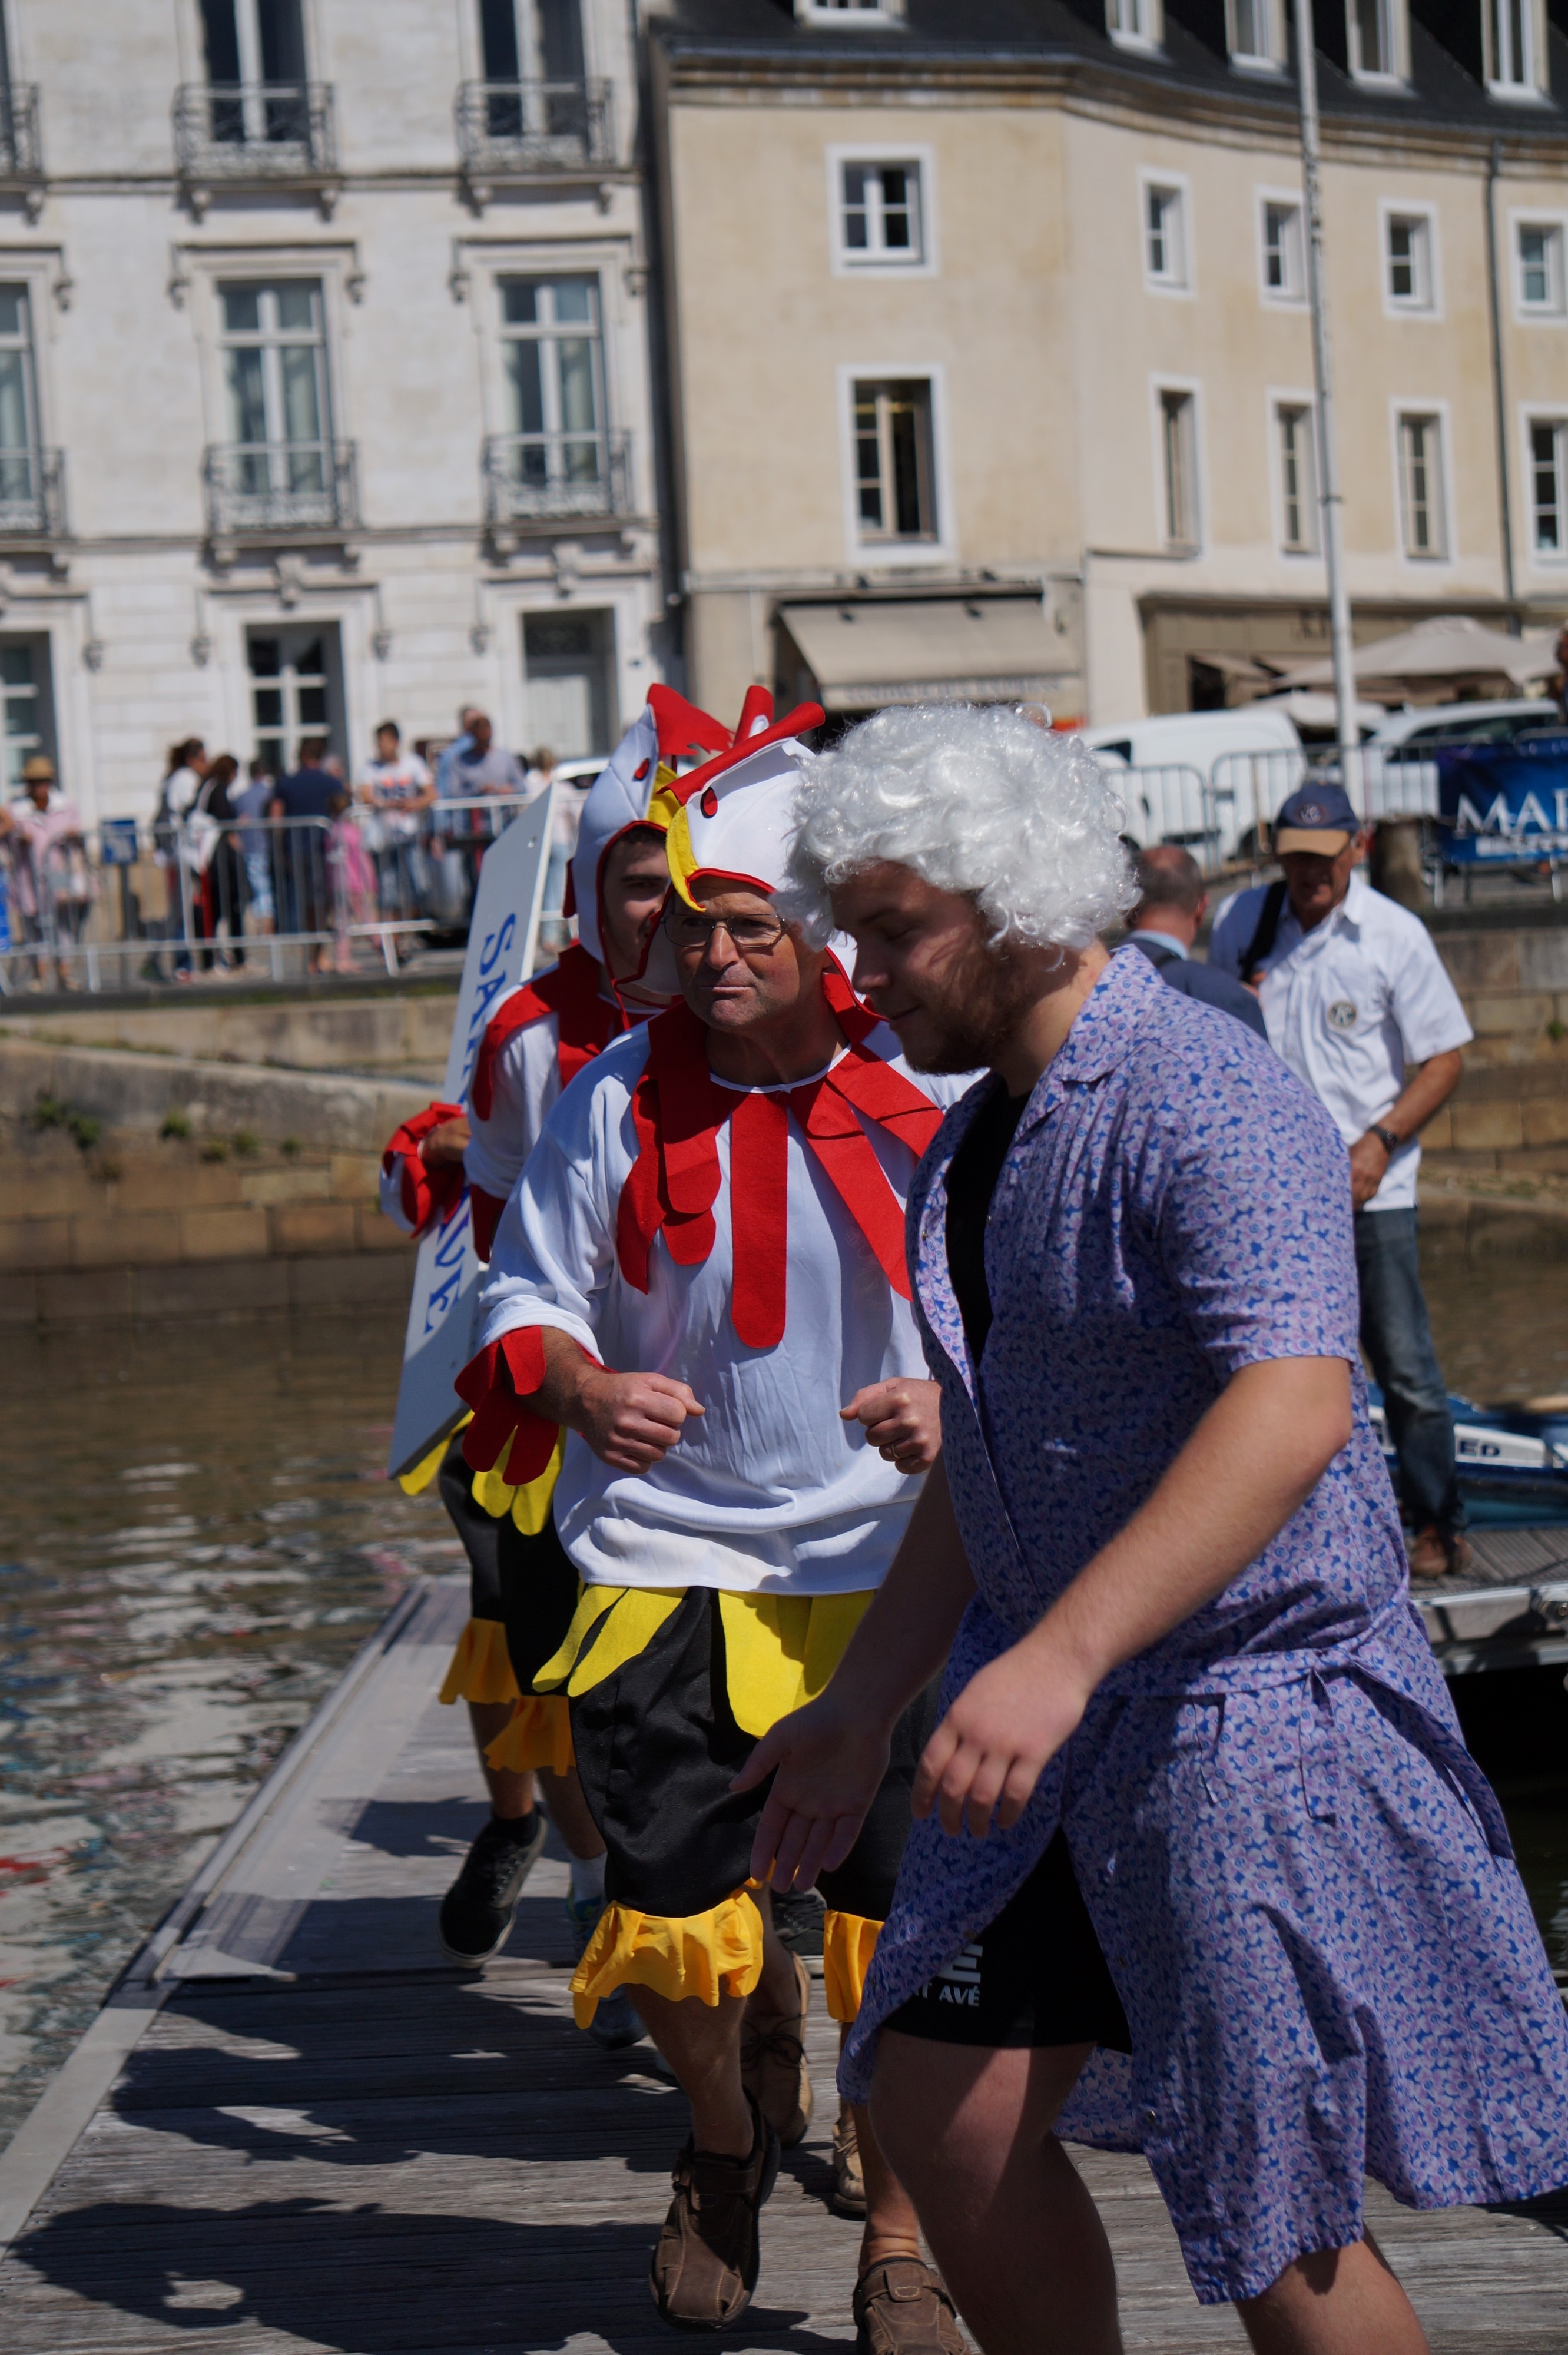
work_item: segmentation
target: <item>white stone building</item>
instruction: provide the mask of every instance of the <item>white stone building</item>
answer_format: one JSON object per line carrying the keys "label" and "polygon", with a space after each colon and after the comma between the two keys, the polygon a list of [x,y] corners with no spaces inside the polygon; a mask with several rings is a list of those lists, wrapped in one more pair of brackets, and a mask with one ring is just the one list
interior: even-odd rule
{"label": "white stone building", "polygon": [[663,666],[666,600],[660,566],[635,27],[624,0],[3,0],[0,110],[0,671],[9,774],[41,744],[89,818],[150,812],[168,743],[189,733],[237,754],[293,758],[300,734],[322,724],[356,767],[379,719],[396,717],[409,740],[450,737],[461,701],[488,709],[502,744],[569,755],[604,748]]}

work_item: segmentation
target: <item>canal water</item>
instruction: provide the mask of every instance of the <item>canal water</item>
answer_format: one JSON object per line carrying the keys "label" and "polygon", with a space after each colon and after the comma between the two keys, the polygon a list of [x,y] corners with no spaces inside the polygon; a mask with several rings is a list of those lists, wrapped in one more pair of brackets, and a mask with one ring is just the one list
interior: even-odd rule
{"label": "canal water", "polygon": [[[85,1335],[7,1334],[0,1380],[0,2147],[76,2041],[112,1979],[412,1573],[459,1567],[462,1558],[432,1491],[410,1500],[382,1476],[400,1347],[400,1318],[358,1316],[98,1328]],[[1482,1400],[1568,1390],[1568,1263],[1435,1262],[1429,1271],[1435,1324],[1451,1384]],[[1568,1967],[1568,1743],[1554,1750],[1552,1732],[1529,1760],[1488,1757],[1508,1806],[1541,1926],[1559,1967]]]}

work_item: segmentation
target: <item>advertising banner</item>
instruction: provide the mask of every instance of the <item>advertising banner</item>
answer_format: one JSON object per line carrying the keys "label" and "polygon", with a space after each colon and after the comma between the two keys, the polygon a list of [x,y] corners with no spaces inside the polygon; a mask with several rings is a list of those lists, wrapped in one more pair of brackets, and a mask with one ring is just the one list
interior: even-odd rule
{"label": "advertising banner", "polygon": [[1437,749],[1439,827],[1443,858],[1451,865],[1520,863],[1543,858],[1558,862],[1568,858],[1568,733],[1534,739],[1528,748],[1483,745],[1444,747]]}
{"label": "advertising banner", "polygon": [[[477,1051],[496,998],[532,972],[548,864],[556,787],[552,785],[518,815],[485,853],[479,873],[462,981],[443,1088],[443,1100],[456,1104],[464,1100]],[[419,1244],[389,1464],[393,1477],[420,1463],[466,1412],[452,1384],[471,1354],[480,1267],[473,1248],[470,1205],[466,1191],[448,1223],[436,1226]]]}

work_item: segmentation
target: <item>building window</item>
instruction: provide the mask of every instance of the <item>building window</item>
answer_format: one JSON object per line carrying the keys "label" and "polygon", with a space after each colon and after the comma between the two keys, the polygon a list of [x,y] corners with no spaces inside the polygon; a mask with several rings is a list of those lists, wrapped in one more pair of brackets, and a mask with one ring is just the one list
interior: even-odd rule
{"label": "building window", "polygon": [[321,286],[314,281],[223,285],[219,291],[233,489],[247,496],[325,491],[330,484],[330,416]]}
{"label": "building window", "polygon": [[1568,422],[1559,420],[1531,420],[1530,423],[1530,482],[1533,549],[1539,557],[1560,559],[1568,550]]}
{"label": "building window", "polygon": [[615,736],[612,679],[613,614],[603,612],[570,614],[528,614],[523,617],[524,667],[530,745],[551,750],[559,759],[585,758],[602,751]]}
{"label": "building window", "polygon": [[1168,290],[1185,290],[1189,284],[1184,188],[1146,180],[1143,185],[1146,275],[1150,284]]}
{"label": "building window", "polygon": [[858,530],[861,541],[930,541],[937,537],[933,478],[932,398],[929,379],[908,379],[876,383],[857,381],[853,389],[853,406]]}
{"label": "building window", "polygon": [[1163,28],[1158,0],[1106,0],[1106,22],[1110,37],[1118,46],[1143,50],[1156,49],[1161,45]]}
{"label": "building window", "polygon": [[1265,294],[1280,302],[1297,302],[1305,298],[1305,259],[1302,208],[1291,201],[1265,199],[1262,213],[1263,235],[1263,272]]}
{"label": "building window", "polygon": [[847,160],[840,166],[840,252],[848,264],[920,265],[925,258],[920,165],[917,161],[875,162]]}
{"label": "building window", "polygon": [[1318,545],[1318,519],[1314,420],[1312,408],[1307,403],[1280,403],[1275,411],[1280,472],[1282,548],[1288,554],[1316,554]]}
{"label": "building window", "polygon": [[1278,72],[1285,59],[1283,20],[1278,0],[1227,0],[1229,49],[1232,63],[1246,69]]}
{"label": "building window", "polygon": [[1391,305],[1403,311],[1430,312],[1434,306],[1434,280],[1432,245],[1433,226],[1429,215],[1390,213],[1385,218],[1387,297]]}
{"label": "building window", "polygon": [[1535,97],[1541,95],[1541,46],[1534,0],[1485,0],[1487,75],[1489,89],[1497,95]]}
{"label": "building window", "polygon": [[1351,72],[1358,78],[1385,80],[1403,80],[1404,71],[1400,37],[1402,27],[1396,12],[1400,0],[1348,0],[1349,59]]}
{"label": "building window", "polygon": [[28,289],[23,284],[0,285],[0,514],[22,505],[35,506],[40,496],[38,435]]}
{"label": "building window", "polygon": [[479,0],[481,45],[485,80],[490,83],[516,85],[525,81],[556,84],[581,82],[585,69],[580,0]]}
{"label": "building window", "polygon": [[39,752],[52,752],[47,694],[40,694],[38,670],[48,676],[48,640],[34,643],[12,639],[0,644],[0,713],[3,717],[3,773],[0,789],[8,794],[19,792],[23,767],[29,757]]}
{"label": "building window", "polygon": [[1158,417],[1162,474],[1162,530],[1166,546],[1179,549],[1192,549],[1199,542],[1197,485],[1196,404],[1192,392],[1163,389],[1158,395]]}
{"label": "building window", "polygon": [[301,0],[200,0],[209,91],[208,130],[213,142],[220,145],[311,145],[312,133]]}
{"label": "building window", "polygon": [[598,282],[591,276],[503,279],[500,282],[503,345],[509,417],[510,462],[516,481],[537,485],[598,482],[606,473],[603,376]]}
{"label": "building window", "polygon": [[315,736],[324,737],[342,750],[342,731],[338,721],[340,659],[336,628],[306,627],[249,633],[247,653],[251,692],[252,754],[271,776],[283,776],[298,765],[301,741]]}
{"label": "building window", "polygon": [[1517,225],[1517,249],[1520,307],[1533,315],[1561,317],[1564,312],[1563,230],[1561,223],[1522,222]]}
{"label": "building window", "polygon": [[1445,559],[1448,552],[1442,473],[1441,421],[1432,414],[1404,414],[1399,418],[1398,430],[1403,546],[1407,558],[1423,560]]}

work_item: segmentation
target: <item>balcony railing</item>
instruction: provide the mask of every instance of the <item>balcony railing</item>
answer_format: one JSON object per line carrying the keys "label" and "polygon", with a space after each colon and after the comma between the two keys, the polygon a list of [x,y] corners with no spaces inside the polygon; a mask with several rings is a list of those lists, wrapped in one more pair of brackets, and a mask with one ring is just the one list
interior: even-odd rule
{"label": "balcony railing", "polygon": [[43,172],[39,124],[39,91],[37,84],[19,84],[0,80],[0,182],[41,181]]}
{"label": "balcony railing", "polygon": [[209,529],[215,539],[341,531],[357,523],[355,444],[320,441],[236,443],[208,446],[203,458]]}
{"label": "balcony railing", "polygon": [[465,175],[481,178],[595,168],[614,162],[611,86],[607,81],[576,80],[565,81],[466,82],[459,86],[455,109],[457,144]]}
{"label": "balcony railing", "polygon": [[557,433],[490,436],[484,444],[483,460],[486,520],[493,525],[542,518],[615,517],[630,512],[630,436],[626,433]]}
{"label": "balcony railing", "polygon": [[300,83],[188,84],[176,91],[174,112],[176,159],[182,178],[207,182],[284,178],[318,178],[336,170],[332,90],[330,84]]}
{"label": "balcony railing", "polygon": [[63,453],[58,449],[0,447],[0,540],[18,538],[51,539],[62,537],[66,529]]}

